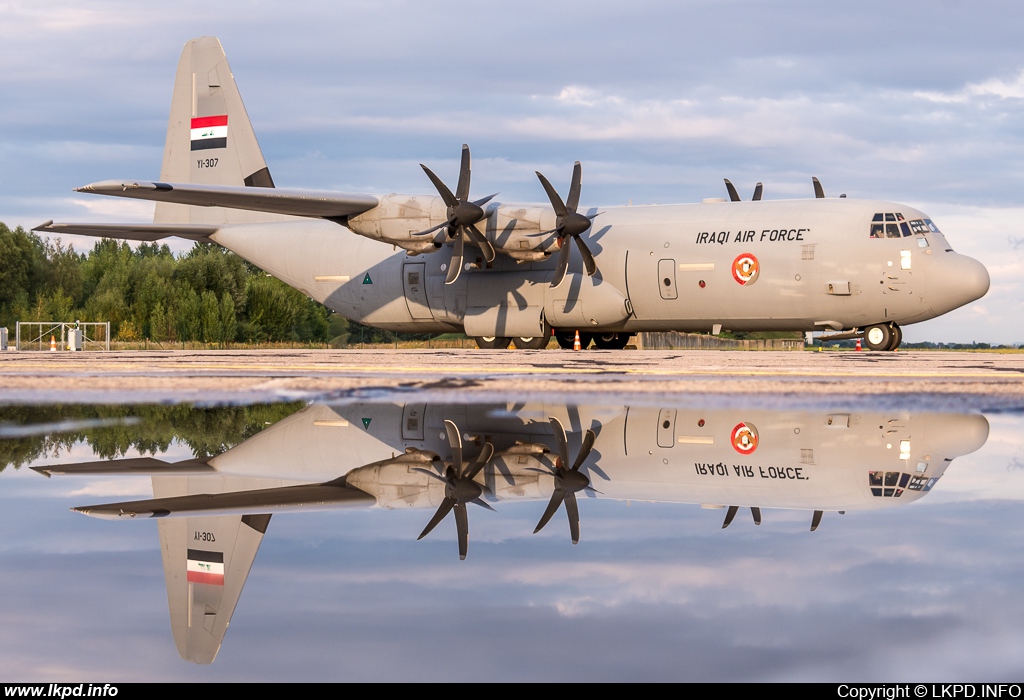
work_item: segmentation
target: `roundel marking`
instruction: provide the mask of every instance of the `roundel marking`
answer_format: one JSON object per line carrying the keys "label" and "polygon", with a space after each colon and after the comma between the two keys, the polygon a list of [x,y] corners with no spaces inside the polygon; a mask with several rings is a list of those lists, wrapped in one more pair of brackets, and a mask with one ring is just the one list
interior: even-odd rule
{"label": "roundel marking", "polygon": [[756,428],[752,423],[741,422],[733,428],[731,435],[731,441],[735,450],[741,454],[746,455],[752,454],[757,448],[759,440]]}
{"label": "roundel marking", "polygon": [[759,273],[759,263],[756,257],[750,253],[741,253],[734,261],[732,267],[732,274],[735,281],[741,285],[753,284],[757,280]]}

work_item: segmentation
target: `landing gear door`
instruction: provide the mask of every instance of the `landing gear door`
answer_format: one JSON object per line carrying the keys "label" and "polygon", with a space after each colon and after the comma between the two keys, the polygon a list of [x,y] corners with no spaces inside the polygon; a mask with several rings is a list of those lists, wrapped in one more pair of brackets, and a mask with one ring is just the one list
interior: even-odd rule
{"label": "landing gear door", "polygon": [[413,319],[433,319],[427,299],[425,271],[425,263],[406,263],[403,267],[403,280],[405,296],[409,311]]}

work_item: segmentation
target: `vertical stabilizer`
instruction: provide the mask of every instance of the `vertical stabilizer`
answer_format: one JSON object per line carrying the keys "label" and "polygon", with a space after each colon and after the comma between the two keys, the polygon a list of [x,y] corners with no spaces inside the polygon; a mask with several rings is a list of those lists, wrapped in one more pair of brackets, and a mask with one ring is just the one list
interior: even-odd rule
{"label": "vertical stabilizer", "polygon": [[[254,133],[221,44],[216,37],[201,37],[187,42],[181,55],[175,79],[160,179],[165,182],[261,187],[274,187],[273,182]],[[222,224],[277,220],[283,217],[264,213],[157,202],[154,223]]]}
{"label": "vertical stabilizer", "polygon": [[[178,652],[183,659],[199,664],[211,664],[216,657],[271,517],[267,515],[238,515],[197,516],[163,519],[158,524],[172,630]],[[256,488],[265,485],[258,480],[209,476],[156,476],[152,477],[154,496],[158,498]]]}

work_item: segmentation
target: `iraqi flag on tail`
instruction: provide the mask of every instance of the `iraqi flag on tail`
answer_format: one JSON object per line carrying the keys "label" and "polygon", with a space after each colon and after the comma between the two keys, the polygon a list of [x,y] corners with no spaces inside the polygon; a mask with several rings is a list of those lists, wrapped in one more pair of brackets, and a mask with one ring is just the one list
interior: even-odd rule
{"label": "iraqi flag on tail", "polygon": [[224,586],[224,562],[223,553],[189,549],[187,549],[187,581],[191,583],[199,583]]}
{"label": "iraqi flag on tail", "polygon": [[191,151],[221,148],[226,148],[227,141],[228,115],[197,117],[191,119]]}

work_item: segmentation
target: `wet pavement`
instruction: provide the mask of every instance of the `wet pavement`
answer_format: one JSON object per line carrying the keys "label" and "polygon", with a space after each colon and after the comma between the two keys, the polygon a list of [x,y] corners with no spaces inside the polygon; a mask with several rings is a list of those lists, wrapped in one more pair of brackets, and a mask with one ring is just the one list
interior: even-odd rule
{"label": "wet pavement", "polygon": [[723,680],[1016,681],[1024,629],[1024,355],[990,353],[415,351],[288,351],[265,352],[9,353],[0,355],[0,624],[0,677],[19,680],[522,681]]}

